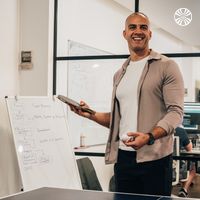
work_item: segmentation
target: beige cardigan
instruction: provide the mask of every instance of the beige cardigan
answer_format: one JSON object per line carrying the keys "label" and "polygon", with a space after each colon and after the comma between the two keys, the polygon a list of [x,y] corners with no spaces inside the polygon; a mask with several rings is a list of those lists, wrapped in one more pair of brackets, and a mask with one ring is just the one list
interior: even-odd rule
{"label": "beige cardigan", "polygon": [[[184,85],[182,76],[178,66],[174,61],[166,57],[151,50],[151,52],[148,61],[145,66],[138,84],[138,114],[137,112],[138,118],[137,127],[138,131],[146,133],[151,131],[155,126],[159,126],[166,130],[167,136],[156,140],[153,145],[145,145],[137,151],[137,162],[142,162],[160,159],[172,153],[173,149],[173,136],[174,130],[182,121],[183,116],[184,94]],[[105,161],[107,164],[116,162],[118,153],[119,141],[119,137],[120,105],[116,98],[116,88],[126,72],[127,67],[130,61],[130,56],[116,73],[114,77],[114,82],[111,108],[110,131],[106,148]]]}

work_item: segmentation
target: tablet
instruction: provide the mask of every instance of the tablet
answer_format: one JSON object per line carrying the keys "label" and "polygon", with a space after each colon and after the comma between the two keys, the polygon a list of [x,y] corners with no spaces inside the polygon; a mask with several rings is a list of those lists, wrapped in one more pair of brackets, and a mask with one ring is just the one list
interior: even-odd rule
{"label": "tablet", "polygon": [[63,102],[69,105],[70,107],[70,105],[76,107],[76,109],[79,109],[83,111],[83,112],[87,112],[91,114],[95,114],[95,111],[89,108],[87,108],[81,107],[79,103],[67,97],[62,95],[58,95],[57,98]]}

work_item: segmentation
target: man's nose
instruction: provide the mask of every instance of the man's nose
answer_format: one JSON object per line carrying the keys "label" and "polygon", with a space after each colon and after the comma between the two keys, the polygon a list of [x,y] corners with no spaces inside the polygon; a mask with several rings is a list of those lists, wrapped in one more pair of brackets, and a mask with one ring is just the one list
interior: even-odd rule
{"label": "man's nose", "polygon": [[136,26],[135,31],[135,33],[141,33],[142,32],[140,26]]}

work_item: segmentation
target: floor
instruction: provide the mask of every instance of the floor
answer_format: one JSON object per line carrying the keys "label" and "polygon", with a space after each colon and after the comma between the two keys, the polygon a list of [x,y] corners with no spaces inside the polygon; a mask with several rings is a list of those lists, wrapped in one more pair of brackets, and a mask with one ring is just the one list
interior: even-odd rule
{"label": "floor", "polygon": [[[200,198],[200,175],[198,174],[197,174],[195,179],[194,182],[193,186],[191,186],[188,192],[189,196],[188,194],[188,197],[193,198]],[[181,185],[175,185],[177,186],[173,186],[172,194],[174,195],[178,195],[178,193],[181,187]]]}

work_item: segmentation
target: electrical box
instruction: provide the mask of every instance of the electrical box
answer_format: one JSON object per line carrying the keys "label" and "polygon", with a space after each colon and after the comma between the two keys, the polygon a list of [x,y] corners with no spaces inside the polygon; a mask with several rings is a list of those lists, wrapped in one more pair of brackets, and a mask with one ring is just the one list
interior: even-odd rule
{"label": "electrical box", "polygon": [[33,68],[32,57],[32,52],[30,51],[21,51],[21,58],[20,69],[24,69],[26,70],[31,69]]}

